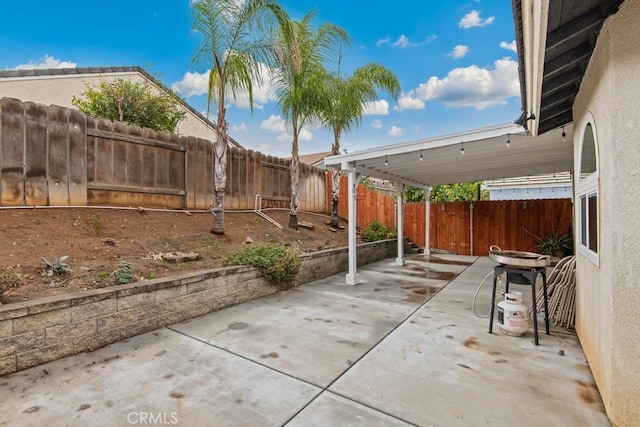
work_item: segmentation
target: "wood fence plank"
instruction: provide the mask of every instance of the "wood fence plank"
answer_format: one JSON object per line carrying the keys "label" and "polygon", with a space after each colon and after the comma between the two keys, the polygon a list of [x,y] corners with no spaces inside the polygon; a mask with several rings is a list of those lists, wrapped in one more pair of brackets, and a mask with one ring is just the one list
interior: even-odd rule
{"label": "wood fence plank", "polygon": [[25,130],[25,139],[26,143],[25,158],[25,174],[26,178],[25,193],[26,204],[31,206],[44,205],[48,205],[47,194],[46,170],[47,164],[46,158],[47,148],[47,107],[43,105],[27,102],[25,106],[26,125]]}
{"label": "wood fence plank", "polygon": [[[112,167],[113,159],[113,142],[111,139],[101,138],[96,138],[96,152],[95,156],[96,162],[96,177],[95,182],[102,183],[108,183],[113,182],[113,171]],[[113,122],[106,119],[98,119],[96,128],[101,131],[113,133]]]}
{"label": "wood fence plank", "polygon": [[58,106],[53,105],[48,108],[48,124],[49,146],[48,167],[49,177],[48,181],[49,189],[49,201],[51,205],[56,206],[69,205],[69,142],[68,109]]}
{"label": "wood fence plank", "polygon": [[[137,144],[127,144],[127,166],[128,170],[127,177],[127,185],[131,187],[140,188],[144,187],[143,178],[143,145]],[[141,138],[143,137],[143,130],[140,126],[130,125],[127,133],[131,136]]]}
{"label": "wood fence plank", "polygon": [[209,165],[208,159],[210,158],[208,154],[213,152],[211,148],[211,143],[207,140],[197,137],[195,166],[196,180],[196,209],[205,209],[209,207],[210,198],[208,192],[207,174],[206,172]]}
{"label": "wood fence plank", "polygon": [[25,204],[25,194],[24,190],[25,180],[24,162],[25,148],[25,106],[21,101],[10,98],[4,98],[1,100],[0,110],[2,114],[0,125],[2,131],[0,143],[0,205],[5,206],[17,206]]}
{"label": "wood fence plank", "polygon": [[[156,188],[156,171],[157,167],[156,152],[156,146],[152,145],[144,145],[142,148],[142,165],[143,169],[142,172],[143,188]],[[156,131],[149,128],[143,128],[143,138],[151,140],[156,140]],[[149,204],[145,204],[145,206],[153,206],[157,207],[161,206],[162,199],[159,201],[155,193],[147,199]]]}
{"label": "wood fence plank", "polygon": [[[88,184],[96,182],[97,178],[96,176],[97,172],[96,158],[97,148],[97,137],[89,135],[87,135],[87,180]],[[97,125],[97,120],[90,116],[86,116],[87,124],[87,132],[89,133],[90,130],[95,130]]]}
{"label": "wood fence plank", "polygon": [[68,113],[69,122],[69,201],[71,205],[80,206],[86,206],[87,202],[87,167],[86,163],[87,153],[86,128],[86,115],[77,110],[70,109]]}

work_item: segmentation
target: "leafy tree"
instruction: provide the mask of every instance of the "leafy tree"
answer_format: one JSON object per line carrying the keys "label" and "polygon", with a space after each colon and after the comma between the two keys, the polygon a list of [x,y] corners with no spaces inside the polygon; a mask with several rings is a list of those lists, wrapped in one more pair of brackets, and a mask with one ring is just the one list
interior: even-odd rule
{"label": "leafy tree", "polygon": [[[471,182],[469,183],[458,183],[447,185],[438,185],[433,187],[430,194],[430,200],[433,202],[443,202],[468,201],[477,200],[478,188],[482,182]],[[425,202],[424,191],[419,188],[408,186],[405,188],[404,199],[405,202]],[[481,200],[489,200],[489,195],[487,190],[481,190]]]}
{"label": "leafy tree", "polygon": [[208,105],[207,114],[211,104],[215,101],[217,105],[216,138],[214,145],[215,158],[214,185],[216,196],[215,220],[211,231],[216,234],[225,234],[224,209],[228,139],[228,125],[226,121],[226,100],[230,97],[236,99],[240,95],[248,95],[250,105],[253,110],[253,83],[261,81],[261,63],[271,64],[273,60],[269,34],[278,22],[288,22],[288,15],[275,0],[196,0],[193,4],[193,29],[203,37],[202,41],[194,57],[195,62],[200,61],[210,65],[207,96]]}
{"label": "leafy tree", "polygon": [[423,189],[415,187],[410,186],[406,186],[404,193],[404,201],[409,203],[414,202],[425,202],[425,194]]}
{"label": "leafy tree", "polygon": [[304,125],[319,119],[322,111],[327,111],[329,99],[325,85],[327,81],[327,73],[325,65],[336,47],[343,43],[348,44],[348,36],[344,30],[332,24],[325,23],[313,29],[311,22],[315,14],[312,10],[300,21],[290,21],[285,25],[281,25],[274,47],[277,62],[274,79],[277,86],[278,102],[285,120],[292,130],[292,157],[290,166],[291,184],[291,193],[289,227],[297,228],[298,196],[300,167],[299,154],[299,136]]}
{"label": "leafy tree", "polygon": [[178,123],[186,117],[186,111],[182,109],[176,95],[160,91],[147,82],[143,83],[133,82],[124,78],[118,78],[110,83],[102,81],[97,88],[87,87],[86,91],[79,97],[74,96],[71,103],[84,113],[94,117],[100,117],[171,133],[175,132]]}
{"label": "leafy tree", "polygon": [[[340,72],[340,60],[337,74],[329,76],[325,85],[330,101],[325,110],[321,112],[321,122],[333,131],[334,139],[330,155],[337,155],[340,151],[340,140],[343,131],[349,131],[360,125],[364,114],[364,102],[375,101],[377,93],[375,89],[381,89],[390,93],[396,99],[400,92],[400,86],[397,76],[382,65],[375,63],[370,63],[360,68],[356,69],[350,77],[343,77]],[[334,169],[332,173],[333,177],[332,196],[332,207],[331,226],[338,227],[339,175],[340,169]]]}

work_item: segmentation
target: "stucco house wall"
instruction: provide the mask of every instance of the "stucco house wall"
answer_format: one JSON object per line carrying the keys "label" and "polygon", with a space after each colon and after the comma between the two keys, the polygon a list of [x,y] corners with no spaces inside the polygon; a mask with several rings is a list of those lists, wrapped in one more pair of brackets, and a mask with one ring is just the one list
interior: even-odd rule
{"label": "stucco house wall", "polygon": [[[142,83],[149,82],[159,91],[165,90],[149,78],[135,67],[121,67],[122,71],[115,71],[109,72],[109,66],[94,72],[81,72],[58,74],[59,75],[50,74],[14,77],[0,77],[0,97],[10,97],[19,99],[23,101],[30,101],[47,105],[57,105],[70,108],[75,108],[72,104],[73,95],[79,96],[86,91],[87,86],[98,87],[101,82],[112,82],[119,78],[125,78],[133,82]],[[176,134],[199,137],[213,142],[216,138],[215,128],[200,115],[182,104],[181,109],[187,112],[185,119],[179,123]]]}
{"label": "stucco house wall", "polygon": [[[640,260],[640,229],[637,222],[640,217],[640,204],[637,200],[640,186],[640,154],[638,136],[640,86],[637,81],[640,70],[640,50],[637,43],[637,37],[640,30],[640,0],[626,0],[617,13],[607,19],[601,31],[574,105],[574,154],[575,170],[580,171],[581,145],[583,132],[588,120],[594,126],[599,175],[598,192],[599,240],[597,262],[588,258],[581,249],[577,251],[577,291],[576,330],[604,402],[610,420],[614,426],[640,426],[640,365],[639,361],[640,325],[640,282],[638,275]],[[576,173],[576,186],[580,176]]]}

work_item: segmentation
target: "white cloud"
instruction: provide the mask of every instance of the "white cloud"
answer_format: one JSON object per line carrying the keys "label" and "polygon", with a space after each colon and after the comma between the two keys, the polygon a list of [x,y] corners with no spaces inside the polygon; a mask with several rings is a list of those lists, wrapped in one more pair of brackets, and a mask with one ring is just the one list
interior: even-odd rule
{"label": "white cloud", "polygon": [[40,63],[31,62],[27,64],[21,64],[14,67],[14,70],[25,69],[36,69],[59,68],[76,68],[77,64],[73,62],[67,61],[62,61],[46,54],[45,54]]}
{"label": "white cloud", "polygon": [[383,126],[382,122],[378,119],[374,119],[371,123],[371,127],[375,129],[381,129]]}
{"label": "white cloud", "polygon": [[401,136],[403,135],[403,131],[402,128],[398,127],[394,125],[395,126],[392,126],[388,132],[388,135],[391,136]]}
{"label": "white cloud", "polygon": [[462,28],[466,29],[474,27],[482,27],[490,25],[494,22],[495,18],[493,15],[483,20],[480,16],[480,12],[476,10],[473,10],[467,14],[460,20],[459,25]]}
{"label": "white cloud", "polygon": [[260,125],[261,129],[277,133],[287,132],[287,127],[285,121],[280,116],[274,115],[270,115],[268,119],[264,120]]}
{"label": "white cloud", "polygon": [[246,123],[243,122],[237,125],[235,124],[231,126],[231,130],[234,132],[243,132],[247,130],[247,126]]}
{"label": "white cloud", "polygon": [[452,57],[455,59],[463,58],[467,54],[469,50],[468,46],[464,45],[456,45],[453,49],[453,51],[447,55]]}
{"label": "white cloud", "polygon": [[415,46],[415,44],[411,43],[409,39],[404,35],[400,35],[398,39],[393,44],[394,47],[405,48],[412,46]]}
{"label": "white cloud", "polygon": [[[271,115],[260,124],[260,128],[278,134],[277,139],[280,142],[285,142],[292,143],[292,134],[290,129],[282,117],[275,115]],[[299,135],[299,142],[311,141],[313,138],[313,134],[310,128],[303,126]]]}
{"label": "white cloud", "polygon": [[473,107],[480,110],[497,105],[504,105],[508,98],[520,96],[517,62],[510,58],[504,58],[496,61],[493,69],[479,67],[475,65],[462,68],[456,68],[450,71],[447,76],[441,79],[435,76],[430,77],[426,83],[422,83],[415,91],[415,96],[424,101],[439,100],[449,107]]}
{"label": "white cloud", "polygon": [[383,45],[387,44],[391,42],[391,39],[389,38],[381,38],[383,39],[379,39],[376,43],[376,46],[379,47]]}
{"label": "white cloud", "polygon": [[412,90],[407,93],[402,95],[398,100],[398,105],[394,109],[399,111],[406,110],[419,110],[425,108],[425,101],[415,96],[415,91]]}
{"label": "white cloud", "polygon": [[389,103],[385,100],[377,100],[372,102],[365,102],[363,105],[363,111],[364,115],[389,115]]}
{"label": "white cloud", "polygon": [[[186,72],[182,80],[172,84],[171,88],[177,92],[185,96],[197,96],[206,94],[208,90],[208,82],[210,70],[204,73],[192,72]],[[266,65],[261,64],[260,69],[261,81],[253,83],[253,96],[254,108],[263,109],[265,104],[276,101],[276,92],[271,80],[270,72]],[[228,92],[228,102],[242,109],[250,109],[249,97],[247,93],[238,93],[236,99],[233,99],[232,94]]]}
{"label": "white cloud", "polygon": [[208,89],[208,85],[209,71],[204,73],[192,72],[186,72],[181,80],[172,84],[171,88],[182,95],[187,96],[199,96],[207,93]]}
{"label": "white cloud", "polygon": [[503,41],[500,43],[500,47],[504,49],[510,50],[514,52],[517,52],[517,49],[515,40],[514,40],[510,42]]}

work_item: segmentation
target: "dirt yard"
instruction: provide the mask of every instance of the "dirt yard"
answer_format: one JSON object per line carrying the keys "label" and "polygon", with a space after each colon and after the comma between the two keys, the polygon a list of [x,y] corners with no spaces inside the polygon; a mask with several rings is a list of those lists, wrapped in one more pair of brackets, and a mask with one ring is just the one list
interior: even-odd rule
{"label": "dirt yard", "polygon": [[[289,215],[287,210],[262,211],[285,227],[281,230],[255,213],[225,213],[226,235],[213,235],[210,230],[214,218],[211,213],[162,212],[146,210],[97,209],[90,208],[0,209],[0,279],[17,273],[23,285],[4,298],[4,303],[8,303],[114,285],[113,273],[121,260],[130,263],[138,280],[164,277],[183,272],[220,267],[225,256],[250,244],[277,243],[287,245],[297,253],[348,246],[347,228],[331,231],[328,225],[328,216],[300,213],[297,220],[313,224],[314,230],[300,228],[296,230],[287,227]],[[42,257],[50,261],[68,255],[66,262],[71,269],[70,273],[47,277]],[[187,253],[194,252],[201,256],[197,261],[170,263],[165,255],[177,252]],[[254,243],[245,243],[250,238]]]}

